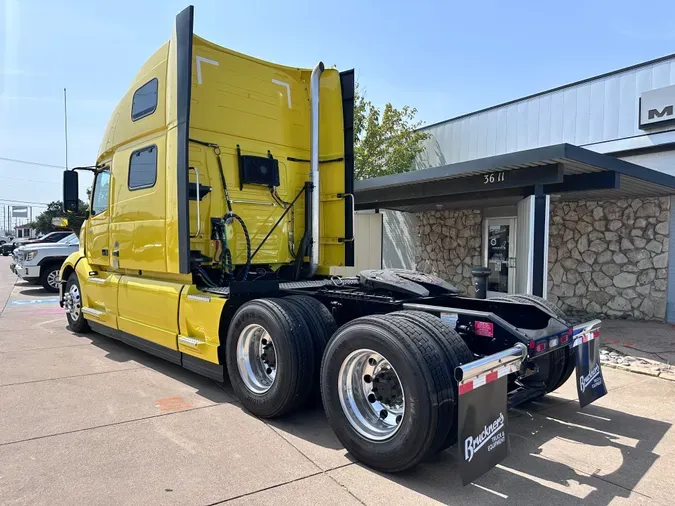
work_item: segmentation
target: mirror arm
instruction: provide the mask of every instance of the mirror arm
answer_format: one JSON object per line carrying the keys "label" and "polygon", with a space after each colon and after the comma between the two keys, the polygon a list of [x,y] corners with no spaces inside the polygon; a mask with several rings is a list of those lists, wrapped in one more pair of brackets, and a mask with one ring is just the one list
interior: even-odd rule
{"label": "mirror arm", "polygon": [[100,169],[104,167],[103,165],[97,165],[93,166],[89,166],[75,167],[68,170],[75,171],[87,171],[96,172]]}

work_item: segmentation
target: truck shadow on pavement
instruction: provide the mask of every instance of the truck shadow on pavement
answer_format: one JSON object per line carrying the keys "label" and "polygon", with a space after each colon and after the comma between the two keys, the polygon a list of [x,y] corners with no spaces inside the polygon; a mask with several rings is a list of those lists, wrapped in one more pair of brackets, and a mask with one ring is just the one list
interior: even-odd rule
{"label": "truck shadow on pavement", "polygon": [[[667,485],[656,485],[657,479],[645,476],[661,456],[655,450],[672,424],[593,405],[587,406],[581,413],[577,401],[553,397],[547,397],[509,412],[509,429],[510,457],[470,485],[463,487],[460,480],[456,445],[429,458],[414,469],[394,475],[375,472],[357,463],[344,467],[354,460],[337,440],[328,424],[319,400],[315,399],[299,412],[278,419],[264,421],[290,443],[295,437],[308,443],[301,452],[313,462],[311,446],[316,445],[315,454],[330,449],[340,464],[321,468],[332,473],[335,479],[366,503],[377,502],[383,492],[401,503],[419,501],[418,493],[445,504],[503,504],[505,499],[525,504],[579,504],[608,505],[618,498],[644,499],[670,503],[672,498],[650,496],[654,489],[666,494]],[[107,353],[107,358],[119,362],[132,361],[191,386],[200,395],[216,403],[230,403],[238,405],[228,383],[217,383],[122,343],[94,333],[79,334]],[[368,496],[379,487],[378,497]]]}
{"label": "truck shadow on pavement", "polygon": [[197,394],[215,403],[229,403],[234,402],[234,397],[228,393],[228,386],[214,381],[147,353],[121,342],[93,332],[83,333],[72,332],[73,334],[89,340],[91,344],[106,352],[106,358],[119,363],[135,362],[144,367],[154,370],[175,380],[194,388]]}
{"label": "truck shadow on pavement", "polygon": [[[542,401],[531,407],[540,411],[529,410],[527,405],[510,412],[509,423],[510,456],[498,466],[480,478],[471,486],[462,486],[459,476],[459,459],[456,446],[431,457],[414,469],[394,475],[375,472],[357,463],[358,471],[338,469],[338,482],[341,474],[347,474],[345,483],[355,495],[367,503],[371,502],[368,489],[381,483],[391,497],[398,497],[401,503],[415,500],[413,491],[445,504],[503,504],[505,498],[526,504],[579,504],[608,505],[617,498],[628,498],[660,456],[653,451],[670,428],[671,424],[596,406],[588,406],[581,413],[577,401],[549,401],[550,407],[541,408]],[[317,445],[336,450],[343,448],[333,434],[320,406],[268,423],[276,428]],[[370,475],[367,480],[355,479],[354,483],[369,482],[363,490],[351,488],[351,476]],[[648,500],[648,492],[639,492],[631,498],[639,497]],[[651,478],[645,486],[651,488]],[[663,502],[671,501],[654,497]]]}

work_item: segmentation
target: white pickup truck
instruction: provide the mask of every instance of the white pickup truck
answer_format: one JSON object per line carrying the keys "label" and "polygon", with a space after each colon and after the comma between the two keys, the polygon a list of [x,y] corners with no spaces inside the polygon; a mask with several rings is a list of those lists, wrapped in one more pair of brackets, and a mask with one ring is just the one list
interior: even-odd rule
{"label": "white pickup truck", "polygon": [[15,260],[10,266],[13,272],[26,281],[38,282],[49,292],[59,292],[59,271],[64,260],[73,252],[79,248],[79,239],[74,233],[55,243],[41,243],[31,244],[19,247],[12,254]]}

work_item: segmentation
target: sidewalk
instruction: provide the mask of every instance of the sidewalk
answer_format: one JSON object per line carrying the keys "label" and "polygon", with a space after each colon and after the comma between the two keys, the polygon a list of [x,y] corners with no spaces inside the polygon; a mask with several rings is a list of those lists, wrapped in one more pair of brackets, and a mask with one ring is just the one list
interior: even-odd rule
{"label": "sidewalk", "polygon": [[604,320],[602,324],[601,337],[601,355],[603,366],[607,366],[671,380],[675,382],[675,326],[666,323],[652,322],[642,322],[623,320]]}

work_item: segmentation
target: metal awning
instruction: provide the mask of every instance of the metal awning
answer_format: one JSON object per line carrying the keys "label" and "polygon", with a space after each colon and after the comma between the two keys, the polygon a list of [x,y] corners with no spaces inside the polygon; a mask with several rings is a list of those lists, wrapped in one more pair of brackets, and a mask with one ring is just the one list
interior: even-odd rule
{"label": "metal awning", "polygon": [[510,205],[533,193],[536,185],[542,185],[545,193],[569,200],[606,200],[626,198],[663,196],[675,194],[675,177],[630,162],[565,143],[446,165],[438,167],[355,182],[356,209],[392,209],[415,212],[430,210]]}

